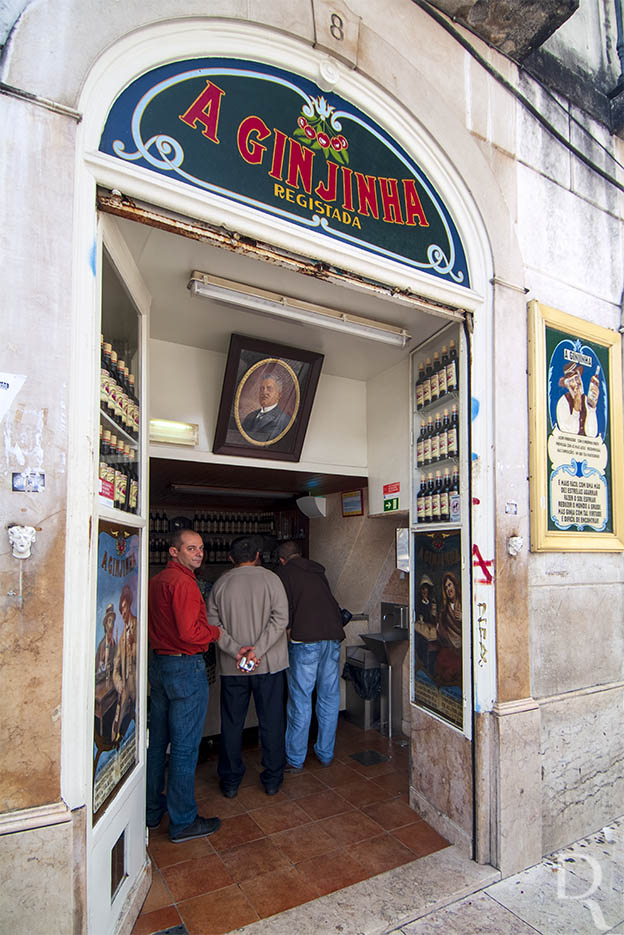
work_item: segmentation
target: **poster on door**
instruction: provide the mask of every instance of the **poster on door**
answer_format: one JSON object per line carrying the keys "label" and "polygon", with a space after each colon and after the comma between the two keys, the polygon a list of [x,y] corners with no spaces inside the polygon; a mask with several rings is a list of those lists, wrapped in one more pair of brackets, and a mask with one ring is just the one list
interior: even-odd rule
{"label": "poster on door", "polygon": [[93,752],[93,818],[95,822],[128,776],[137,762],[137,663],[139,568],[139,534],[136,529],[101,520],[98,529],[98,553],[95,656],[94,663],[95,687]]}
{"label": "poster on door", "polygon": [[448,533],[434,532],[414,535],[414,585],[413,664],[414,668],[413,701],[442,717],[459,728],[463,728],[463,628],[461,574],[461,532]]}

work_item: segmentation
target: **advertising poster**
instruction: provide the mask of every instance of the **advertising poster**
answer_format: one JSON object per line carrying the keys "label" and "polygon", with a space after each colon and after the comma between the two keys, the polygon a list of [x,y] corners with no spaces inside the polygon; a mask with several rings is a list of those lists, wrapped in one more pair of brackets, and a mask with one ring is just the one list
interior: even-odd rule
{"label": "advertising poster", "polygon": [[463,626],[461,568],[461,532],[450,533],[436,532],[414,534],[414,617],[413,656],[414,674],[413,701],[444,718],[459,728],[463,728]]}
{"label": "advertising poster", "polygon": [[137,666],[139,562],[139,535],[136,529],[100,520],[98,535],[98,554],[95,657],[94,663],[95,683],[94,737],[93,750],[93,816],[96,821],[103,808],[114,796],[137,762]]}
{"label": "advertising poster", "polygon": [[622,418],[620,336],[616,333],[532,301],[530,308],[529,394],[531,485],[531,546],[533,550],[614,550],[623,548],[621,479],[622,467]]}

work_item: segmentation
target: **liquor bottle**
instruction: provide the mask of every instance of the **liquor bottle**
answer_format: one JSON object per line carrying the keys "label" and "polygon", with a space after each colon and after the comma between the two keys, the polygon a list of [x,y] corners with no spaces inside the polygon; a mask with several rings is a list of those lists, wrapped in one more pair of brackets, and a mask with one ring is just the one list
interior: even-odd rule
{"label": "liquor bottle", "polygon": [[446,459],[448,456],[448,430],[450,422],[449,413],[448,409],[444,409],[442,417],[439,440],[439,457],[441,461]]}
{"label": "liquor bottle", "polygon": [[206,553],[208,563],[214,564],[215,560],[215,549],[213,540],[209,540],[207,544]]}
{"label": "liquor bottle", "polygon": [[458,357],[454,340],[449,341],[449,360],[446,371],[447,381],[447,390],[449,393],[458,391]]}
{"label": "liquor bottle", "polygon": [[99,495],[101,502],[105,505],[110,506],[114,506],[114,472],[110,463],[110,451],[109,447],[110,431],[105,429],[100,425],[100,448],[99,471]]}
{"label": "liquor bottle", "polygon": [[418,376],[415,387],[416,395],[416,406],[417,410],[423,409],[424,401],[424,387],[423,387],[425,376],[425,367],[424,362],[421,361],[418,366]]}
{"label": "liquor bottle", "polygon": [[431,444],[433,432],[433,421],[432,416],[429,416],[427,420],[426,429],[423,445],[423,464],[430,464],[432,459],[432,453]]}
{"label": "liquor bottle", "polygon": [[164,537],[160,542],[160,564],[166,565],[170,557],[168,549],[168,540]]}
{"label": "liquor bottle", "polygon": [[434,415],[434,423],[433,432],[431,440],[431,448],[432,462],[436,462],[440,460],[440,445],[441,423],[441,413],[439,412]]}
{"label": "liquor bottle", "polygon": [[458,417],[457,406],[453,404],[447,435],[448,442],[447,445],[448,457],[453,458],[457,457],[459,449],[458,424]]}
{"label": "liquor bottle", "polygon": [[131,425],[132,434],[135,439],[138,439],[139,429],[139,404],[135,386],[135,375],[129,372],[128,377],[130,403]]}
{"label": "liquor bottle", "polygon": [[433,517],[432,510],[433,502],[432,504],[434,485],[433,473],[428,473],[427,486],[424,501],[425,499],[425,523],[432,522]]}
{"label": "liquor bottle", "polygon": [[433,356],[433,367],[431,377],[430,391],[431,395],[431,402],[437,402],[439,395],[439,374],[441,365],[438,352],[436,351]]}
{"label": "liquor bottle", "polygon": [[424,419],[421,423],[419,435],[417,439],[416,450],[416,457],[417,465],[421,467],[424,463],[424,444],[426,432],[426,423]]}
{"label": "liquor bottle", "polygon": [[430,358],[426,358],[425,373],[425,378],[423,384],[423,405],[425,406],[431,403],[431,387],[432,365]]}
{"label": "liquor bottle", "polygon": [[441,355],[441,365],[438,378],[439,382],[439,399],[441,399],[448,393],[447,384],[447,368],[449,360],[447,346],[443,344]]}
{"label": "liquor bottle", "polygon": [[441,522],[448,522],[450,517],[449,494],[451,484],[450,471],[447,467],[444,471],[444,475],[442,483],[442,488],[440,494],[440,518]]}
{"label": "liquor bottle", "polygon": [[441,516],[441,510],[440,497],[442,486],[441,472],[436,470],[435,481],[432,496],[432,522],[440,522]]}
{"label": "liquor bottle", "polygon": [[104,350],[104,338],[101,334],[101,342],[100,346],[101,350],[100,373],[100,409],[105,412],[108,412],[108,405],[109,383],[110,376]]}
{"label": "liquor bottle", "polygon": [[421,474],[420,488],[417,495],[416,501],[417,523],[421,524],[425,522],[425,498],[427,487],[427,479],[425,474]]}
{"label": "liquor bottle", "polygon": [[129,462],[129,477],[128,500],[128,506],[129,512],[138,513],[138,472],[135,457],[135,451],[128,446]]}
{"label": "liquor bottle", "polygon": [[112,348],[111,344],[105,341],[103,345],[103,369],[107,371],[106,386],[106,411],[109,417],[114,420],[116,412],[113,391],[113,386],[114,380],[112,372],[112,362],[111,358]]}
{"label": "liquor bottle", "polygon": [[194,515],[192,522],[192,528],[194,532],[199,533],[200,529],[200,517],[197,511]]}

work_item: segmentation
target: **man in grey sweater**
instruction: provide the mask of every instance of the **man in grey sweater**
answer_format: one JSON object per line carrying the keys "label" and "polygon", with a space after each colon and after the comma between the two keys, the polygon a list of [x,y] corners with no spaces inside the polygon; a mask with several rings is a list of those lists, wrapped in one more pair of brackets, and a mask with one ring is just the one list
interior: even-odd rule
{"label": "man in grey sweater", "polygon": [[[285,762],[283,692],[283,671],[289,666],[286,630],[288,623],[288,604],[284,588],[277,576],[260,565],[261,536],[250,535],[236,538],[231,545],[230,558],[235,567],[221,576],[210,592],[207,609],[209,623],[222,628],[231,639],[225,640],[219,654],[221,673],[221,736],[218,771],[222,793],[227,797],[235,797],[245,771],[241,753],[243,729],[252,693],[258,717],[263,769],[260,778],[268,796],[277,793],[282,783]],[[254,665],[250,671],[241,670],[240,663],[243,656]]]}

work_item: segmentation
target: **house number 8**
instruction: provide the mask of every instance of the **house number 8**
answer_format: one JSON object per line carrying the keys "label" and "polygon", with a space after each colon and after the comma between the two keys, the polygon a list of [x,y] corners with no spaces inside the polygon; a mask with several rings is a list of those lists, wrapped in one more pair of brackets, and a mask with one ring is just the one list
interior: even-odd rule
{"label": "house number 8", "polygon": [[344,38],[344,25],[342,17],[334,12],[331,16],[330,32],[333,38],[341,42]]}

